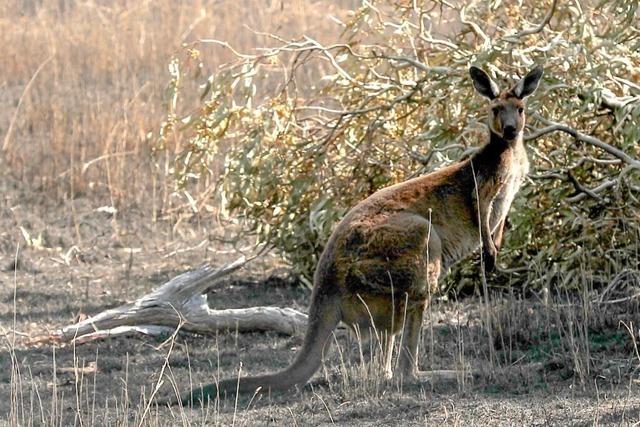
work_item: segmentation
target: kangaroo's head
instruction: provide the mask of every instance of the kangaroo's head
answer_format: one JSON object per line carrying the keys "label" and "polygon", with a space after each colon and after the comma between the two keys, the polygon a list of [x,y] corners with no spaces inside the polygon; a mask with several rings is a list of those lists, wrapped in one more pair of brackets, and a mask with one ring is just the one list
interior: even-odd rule
{"label": "kangaroo's head", "polygon": [[472,66],[469,71],[475,88],[480,94],[486,97],[491,101],[489,107],[489,125],[492,132],[508,141],[512,141],[516,139],[524,129],[525,119],[524,111],[525,107],[524,99],[535,91],[543,73],[543,67],[537,66],[515,84],[511,89],[501,92],[496,84],[484,71],[479,68]]}

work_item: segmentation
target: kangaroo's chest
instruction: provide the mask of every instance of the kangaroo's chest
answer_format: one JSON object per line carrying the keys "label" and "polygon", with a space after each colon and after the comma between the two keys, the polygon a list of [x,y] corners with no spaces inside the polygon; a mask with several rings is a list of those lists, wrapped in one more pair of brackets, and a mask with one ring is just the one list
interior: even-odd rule
{"label": "kangaroo's chest", "polygon": [[495,229],[499,223],[505,219],[515,196],[523,184],[529,169],[529,163],[525,153],[522,153],[513,161],[514,167],[508,169],[501,177],[497,187],[497,191],[491,207],[490,222],[491,228]]}

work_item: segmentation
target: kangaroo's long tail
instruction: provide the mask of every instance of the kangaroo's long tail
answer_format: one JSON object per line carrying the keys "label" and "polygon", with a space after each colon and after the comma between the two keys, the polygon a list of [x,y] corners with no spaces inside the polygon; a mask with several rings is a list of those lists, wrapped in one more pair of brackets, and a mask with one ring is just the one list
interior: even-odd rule
{"label": "kangaroo's long tail", "polygon": [[185,405],[206,403],[220,397],[237,393],[252,393],[259,389],[263,391],[285,391],[297,385],[304,385],[318,369],[321,365],[323,354],[329,350],[331,343],[331,335],[340,320],[341,315],[340,304],[337,296],[318,295],[314,293],[309,315],[309,322],[303,345],[292,364],[283,370],[276,373],[258,376],[227,379],[192,390],[182,401]]}

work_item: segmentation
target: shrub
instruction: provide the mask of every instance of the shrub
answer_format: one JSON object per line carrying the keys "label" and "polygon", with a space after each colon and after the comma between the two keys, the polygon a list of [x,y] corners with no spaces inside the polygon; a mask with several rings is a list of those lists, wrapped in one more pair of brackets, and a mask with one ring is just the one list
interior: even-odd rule
{"label": "shrub", "polygon": [[[281,253],[307,281],[333,228],[349,208],[381,187],[436,169],[464,157],[485,141],[483,100],[474,94],[466,71],[472,63],[483,67],[505,86],[539,62],[546,70],[541,89],[529,100],[528,143],[532,165],[531,179],[515,201],[499,263],[510,266],[497,274],[495,282],[534,286],[575,286],[573,271],[589,269],[596,284],[610,273],[637,266],[639,245],[638,196],[640,89],[640,33],[636,25],[637,3],[620,0],[575,3],[535,2],[520,6],[499,0],[463,2],[460,7],[441,0],[420,8],[412,3],[386,0],[355,9],[347,20],[337,22],[335,42],[326,45],[306,36],[290,41],[270,36],[275,46],[248,54],[237,53],[237,60],[220,67],[205,80],[200,106],[188,115],[181,111],[183,83],[194,72],[208,69],[203,47],[223,41],[203,40],[187,47],[172,64],[171,100],[168,117],[161,129],[157,145],[162,148],[174,140],[167,135],[177,133],[188,142],[175,162],[176,181],[193,201],[214,194],[222,217],[242,221],[242,234],[249,234]],[[475,284],[474,263],[461,263],[452,277],[458,289]],[[191,182],[208,176],[213,186],[196,190]]]}

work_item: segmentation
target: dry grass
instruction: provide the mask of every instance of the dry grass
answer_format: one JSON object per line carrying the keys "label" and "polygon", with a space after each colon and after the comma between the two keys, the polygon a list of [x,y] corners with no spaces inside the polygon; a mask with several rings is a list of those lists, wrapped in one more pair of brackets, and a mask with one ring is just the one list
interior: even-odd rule
{"label": "dry grass", "polygon": [[[241,8],[229,0],[177,1],[169,0],[147,1],[35,1],[13,0],[0,5],[0,43],[3,47],[3,61],[0,73],[0,131],[6,167],[34,191],[45,191],[60,200],[88,197],[116,206],[140,205],[153,206],[154,212],[168,208],[172,189],[164,177],[170,165],[167,158],[153,160],[150,156],[154,139],[148,134],[157,130],[165,112],[163,96],[168,79],[167,67],[172,56],[182,45],[203,37],[224,39],[240,50],[248,51],[271,42],[255,32],[270,31],[286,37],[306,33],[320,37],[326,28],[334,25],[329,18],[330,13],[339,15],[354,0],[338,2],[339,6],[298,1],[246,1]],[[221,47],[211,46],[205,53],[213,66],[231,60],[230,53]]]}
{"label": "dry grass", "polygon": [[[323,369],[303,391],[271,396],[247,396],[215,402],[206,408],[157,407],[152,399],[159,384],[159,394],[181,393],[192,386],[239,374],[260,373],[283,367],[301,343],[301,337],[285,337],[274,334],[249,334],[225,333],[215,337],[175,336],[159,340],[124,338],[61,348],[29,346],[9,332],[3,339],[1,357],[10,356],[0,386],[10,399],[0,402],[0,409],[11,425],[260,425],[272,423],[280,425],[431,425],[528,425],[541,422],[551,425],[633,425],[640,417],[637,368],[639,362],[637,345],[624,327],[611,327],[611,321],[619,316],[638,318],[639,305],[631,298],[622,303],[604,305],[594,300],[535,301],[492,297],[488,308],[480,297],[458,302],[435,302],[429,313],[430,328],[424,330],[420,363],[422,369],[454,369],[467,381],[457,384],[404,384],[382,377],[383,362],[374,344],[341,337]],[[231,280],[209,296],[222,306],[264,304],[263,284]],[[272,302],[292,301],[305,303],[299,288],[286,283],[272,284]],[[490,365],[488,340],[484,318],[496,322],[496,365]],[[602,332],[599,337],[553,331],[562,327]],[[27,289],[19,272],[13,285]],[[582,362],[587,362],[592,371],[585,375]],[[17,329],[22,328],[23,315],[18,314]],[[616,300],[629,290],[618,289]],[[590,321],[579,318],[587,309]],[[573,347],[585,351],[576,358]]]}

